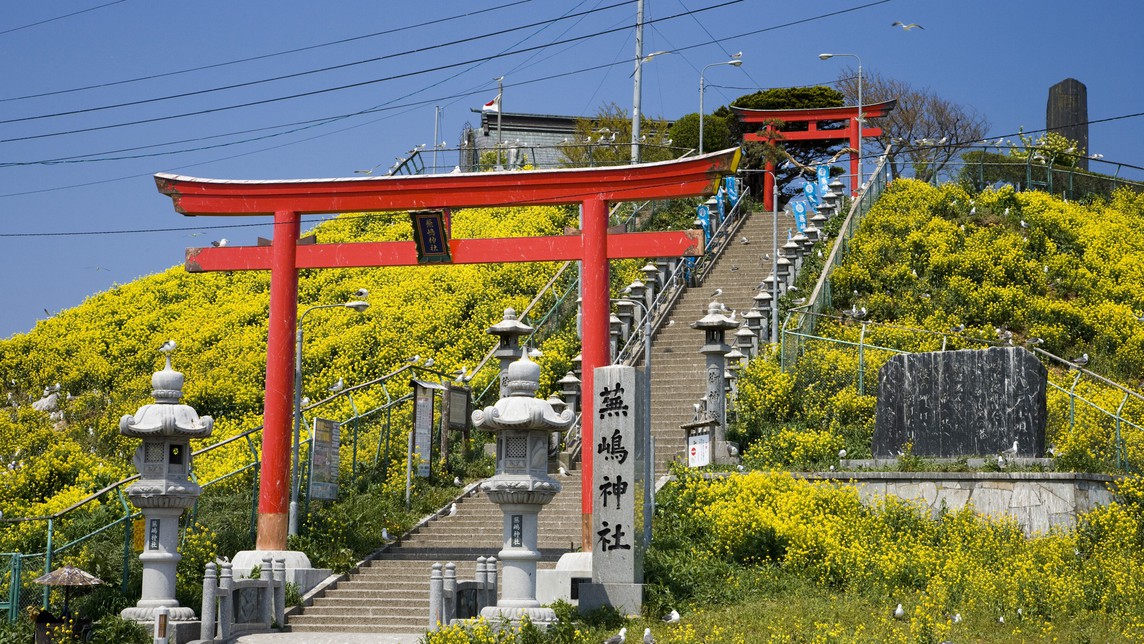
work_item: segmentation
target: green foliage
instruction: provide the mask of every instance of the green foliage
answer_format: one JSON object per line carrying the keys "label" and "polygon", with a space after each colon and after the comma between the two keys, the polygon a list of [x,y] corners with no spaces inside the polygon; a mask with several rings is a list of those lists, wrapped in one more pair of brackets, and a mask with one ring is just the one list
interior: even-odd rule
{"label": "green foliage", "polygon": [[[732,115],[722,116],[713,114],[703,116],[703,140],[704,151],[708,152],[726,149],[734,146],[737,140],[733,135],[732,129],[737,121]],[[670,132],[670,137],[674,146],[681,147],[685,149],[698,149],[699,143],[699,113],[691,113],[681,117],[673,123]]]}
{"label": "green foliage", "polygon": [[[577,120],[575,135],[560,147],[564,158],[563,165],[574,167],[600,166],[629,164],[631,160],[632,116],[622,107],[613,102],[603,106],[595,116]],[[668,123],[660,119],[650,119],[641,113],[640,130],[641,137],[640,155],[641,163],[666,160],[676,157],[673,151],[681,146],[678,142],[668,142]]]}
{"label": "green foliage", "polygon": [[117,616],[108,616],[98,621],[93,630],[91,644],[149,644],[152,640],[151,635],[143,626],[136,622],[123,619]]}

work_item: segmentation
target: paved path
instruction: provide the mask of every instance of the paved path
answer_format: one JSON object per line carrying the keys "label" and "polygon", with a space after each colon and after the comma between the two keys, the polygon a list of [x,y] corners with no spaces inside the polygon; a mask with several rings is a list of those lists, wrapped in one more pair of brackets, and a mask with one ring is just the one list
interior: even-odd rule
{"label": "paved path", "polygon": [[268,633],[247,635],[239,637],[235,644],[416,644],[421,640],[422,634],[405,633],[395,634],[361,633],[329,633],[313,632],[291,633]]}

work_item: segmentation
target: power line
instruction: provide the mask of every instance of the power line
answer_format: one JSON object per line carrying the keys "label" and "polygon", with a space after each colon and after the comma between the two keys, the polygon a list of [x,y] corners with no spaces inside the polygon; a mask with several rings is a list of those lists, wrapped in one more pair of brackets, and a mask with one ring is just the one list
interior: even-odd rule
{"label": "power line", "polygon": [[0,124],[14,123],[76,115],[127,107],[131,107],[202,95],[328,72],[434,50],[484,39],[547,24],[573,17],[612,9],[632,2],[634,0],[624,0],[618,3],[572,15],[494,31],[385,55],[310,70],[199,90],[190,91],[138,100],[52,113],[0,120]]}
{"label": "power line", "polygon": [[[231,105],[113,124],[4,139],[0,139],[0,143],[6,143],[47,138],[159,122],[192,116],[196,116],[308,97],[339,91],[363,87],[379,83],[426,74],[480,62],[484,62],[507,56],[520,54],[568,43],[586,40],[628,29],[624,26],[540,45],[520,49],[501,54],[484,56],[467,60],[369,80],[288,95]],[[697,11],[708,11],[740,3],[746,0],[725,0],[727,1]],[[669,20],[680,17],[681,14],[677,14],[660,20]]]}
{"label": "power line", "polygon": [[[207,65],[121,80],[66,89],[6,98],[0,98],[0,103],[27,99],[44,97],[108,87],[207,70],[323,48],[386,35],[402,31],[424,27],[473,16],[531,2],[533,0],[518,0],[493,7],[410,25],[333,41]],[[122,2],[127,0],[116,0]]]}
{"label": "power line", "polygon": [[128,0],[114,0],[114,1],[59,16],[12,28],[0,32],[0,35],[5,35],[14,32],[38,26],[70,17],[100,9],[127,1]]}

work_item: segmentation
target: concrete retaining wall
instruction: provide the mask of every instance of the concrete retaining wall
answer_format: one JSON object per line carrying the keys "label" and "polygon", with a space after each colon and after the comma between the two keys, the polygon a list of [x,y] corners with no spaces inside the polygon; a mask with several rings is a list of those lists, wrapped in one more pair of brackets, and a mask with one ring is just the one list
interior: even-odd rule
{"label": "concrete retaining wall", "polygon": [[857,486],[862,501],[870,502],[890,494],[902,499],[922,501],[935,515],[943,506],[953,511],[971,503],[977,513],[997,518],[1010,517],[1016,520],[1028,534],[1047,532],[1051,526],[1075,526],[1077,516],[1114,500],[1109,486],[1114,479],[1108,475],[1052,472],[878,472],[841,472],[815,473],[798,475],[808,480],[829,480]]}

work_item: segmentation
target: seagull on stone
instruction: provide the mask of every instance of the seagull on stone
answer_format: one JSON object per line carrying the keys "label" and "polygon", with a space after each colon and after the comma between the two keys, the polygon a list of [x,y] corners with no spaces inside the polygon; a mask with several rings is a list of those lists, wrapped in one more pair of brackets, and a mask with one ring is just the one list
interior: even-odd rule
{"label": "seagull on stone", "polygon": [[746,236],[741,236],[740,241],[741,245],[747,245],[751,242],[750,241]]}
{"label": "seagull on stone", "polygon": [[711,297],[718,297],[722,295],[723,291],[721,288],[716,288],[713,293],[712,291]]}
{"label": "seagull on stone", "polygon": [[390,536],[387,528],[383,528],[382,537],[383,541],[387,542],[391,542],[395,540]]}
{"label": "seagull on stone", "polygon": [[1012,446],[1006,449],[1001,452],[1002,456],[1009,458],[1017,457],[1018,449],[1018,441],[1014,439]]}
{"label": "seagull on stone", "polygon": [[170,339],[163,343],[159,349],[159,351],[165,353],[169,353],[173,351],[176,347],[176,340]]}
{"label": "seagull on stone", "polygon": [[563,477],[565,477],[569,475],[568,470],[563,466],[559,466],[558,469],[558,474]]}
{"label": "seagull on stone", "polygon": [[900,27],[905,31],[909,31],[916,28],[924,30],[924,27],[918,24],[914,23],[904,23],[900,21],[894,21],[891,26],[896,26]]}
{"label": "seagull on stone", "polygon": [[662,621],[669,624],[674,624],[679,623],[680,619],[680,615],[677,610],[673,608],[670,612],[666,614],[662,617]]}
{"label": "seagull on stone", "polygon": [[216,241],[212,241],[211,244],[214,247],[219,247],[219,248],[228,246],[229,241],[225,238]]}
{"label": "seagull on stone", "polygon": [[626,627],[622,627],[617,634],[605,640],[604,644],[623,644],[626,640]]}
{"label": "seagull on stone", "polygon": [[450,505],[447,516],[452,517],[456,516],[458,511],[457,505],[455,502]]}

